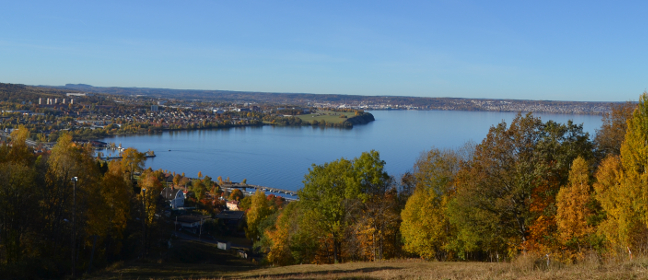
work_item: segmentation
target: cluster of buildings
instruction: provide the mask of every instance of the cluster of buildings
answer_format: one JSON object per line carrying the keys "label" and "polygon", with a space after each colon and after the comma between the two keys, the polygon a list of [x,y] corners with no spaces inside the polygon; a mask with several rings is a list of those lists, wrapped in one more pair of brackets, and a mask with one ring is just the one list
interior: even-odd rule
{"label": "cluster of buildings", "polygon": [[[242,223],[244,222],[245,215],[245,211],[239,211],[237,201],[226,201],[227,209],[219,213],[214,217],[207,215],[193,215],[189,214],[196,207],[185,207],[185,200],[189,194],[186,188],[180,188],[168,187],[163,189],[160,194],[171,210],[166,212],[165,216],[170,219],[175,225],[177,230],[182,230],[198,234],[202,234],[202,224],[215,218],[223,221],[224,225],[233,232],[240,231]],[[229,249],[229,244],[225,249]],[[175,215],[170,215],[175,212]]]}
{"label": "cluster of buildings", "polygon": [[[38,103],[40,105],[55,105],[59,104],[59,98],[46,98],[45,100],[46,104],[43,104],[44,98],[39,98]],[[66,99],[62,97],[60,105],[61,104],[66,104]],[[74,99],[70,98],[69,104],[74,104]]]}
{"label": "cluster of buildings", "polygon": [[314,103],[314,107],[324,109],[350,109],[373,110],[448,110],[471,111],[489,111],[512,112],[535,112],[565,114],[602,114],[610,110],[610,104],[606,102],[577,102],[555,101],[506,100],[493,100],[473,99],[451,98],[440,98],[427,105],[399,104],[394,104],[389,102],[368,104],[363,102],[349,103]]}

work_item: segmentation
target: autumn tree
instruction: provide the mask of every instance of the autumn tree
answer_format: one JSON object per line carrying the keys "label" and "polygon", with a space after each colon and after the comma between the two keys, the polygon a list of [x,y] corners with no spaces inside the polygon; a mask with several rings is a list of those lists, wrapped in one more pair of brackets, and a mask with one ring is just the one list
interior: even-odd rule
{"label": "autumn tree", "polygon": [[245,197],[244,193],[239,189],[234,189],[230,194],[229,198],[230,200],[234,200],[239,201]]}
{"label": "autumn tree", "polygon": [[15,163],[21,164],[27,166],[31,164],[34,159],[33,150],[27,145],[25,141],[29,139],[30,132],[27,128],[23,126],[19,126],[19,129],[13,130],[10,136],[11,138],[11,148],[7,154],[7,159]]}
{"label": "autumn tree", "polygon": [[268,217],[273,211],[270,206],[264,192],[260,190],[257,190],[254,195],[251,196],[251,204],[247,213],[247,221],[246,236],[253,241],[259,240],[263,232],[259,227],[261,221]]}
{"label": "autumn tree", "polygon": [[352,162],[343,158],[338,160],[320,165],[313,165],[309,172],[305,177],[304,184],[304,188],[298,192],[300,198],[308,212],[307,214],[315,224],[314,226],[323,230],[320,234],[320,243],[327,243],[328,235],[331,235],[332,245],[332,258],[335,263],[340,262],[340,255],[341,245],[345,228],[345,218],[346,212],[343,203],[348,194],[352,194],[352,191],[347,192],[347,182],[353,182],[353,175]]}
{"label": "autumn tree", "polygon": [[146,159],[145,154],[140,152],[134,148],[128,148],[122,152],[122,160],[121,158],[122,169],[130,172],[131,174],[137,171],[140,171],[144,169]]}
{"label": "autumn tree", "polygon": [[240,200],[238,205],[238,209],[241,211],[247,211],[251,208],[252,202],[252,197],[250,196],[246,196]]}
{"label": "autumn tree", "polygon": [[519,250],[551,250],[556,245],[552,237],[555,233],[555,197],[561,186],[566,184],[568,180],[569,165],[578,155],[588,159],[592,157],[592,145],[582,127],[571,122],[563,125],[550,121],[545,123],[529,114],[525,116],[518,114],[509,126],[503,122],[491,128],[486,138],[476,147],[473,157],[457,175],[457,183],[456,196],[450,204],[454,222],[459,228],[458,241],[466,251],[477,249],[493,252],[508,252],[508,256],[515,256]]}
{"label": "autumn tree", "polygon": [[94,230],[91,235],[99,235],[109,240],[112,246],[107,246],[108,253],[112,256],[120,253],[122,246],[122,241],[130,215],[130,200],[133,195],[132,189],[130,186],[130,180],[124,178],[124,170],[122,170],[120,162],[115,161],[109,162],[108,170],[104,175],[101,181],[100,189],[101,189],[102,202],[99,207],[94,210],[98,212],[96,220],[109,223],[106,227],[100,227]]}
{"label": "autumn tree", "polygon": [[569,178],[569,185],[560,189],[556,199],[557,211],[556,220],[561,242],[574,252],[577,258],[582,258],[584,250],[587,245],[586,237],[594,231],[594,227],[588,222],[594,211],[591,207],[593,197],[591,191],[589,170],[588,163],[581,157],[579,157],[573,162]]}
{"label": "autumn tree", "polygon": [[177,186],[180,185],[180,181],[182,177],[180,174],[175,174],[173,178],[173,184]]}
{"label": "autumn tree", "polygon": [[158,172],[153,172],[149,170],[145,170],[140,177],[140,182],[138,183],[141,187],[141,192],[139,195],[139,199],[142,204],[142,210],[140,211],[140,218],[144,223],[146,230],[142,234],[144,250],[143,252],[146,253],[148,247],[150,247],[150,240],[156,238],[152,238],[155,229],[158,225],[155,216],[161,209],[160,199],[160,194],[163,188],[163,186],[156,173],[162,174],[161,170]]}
{"label": "autumn tree", "polygon": [[630,249],[642,248],[641,244],[645,243],[644,237],[648,231],[648,210],[646,206],[648,202],[648,162],[648,132],[648,93],[644,92],[640,98],[638,105],[632,116],[627,122],[627,130],[620,151],[620,157],[609,156],[601,165],[597,173],[597,182],[596,186],[597,196],[607,215],[606,221],[601,225],[603,231],[607,234],[609,239],[619,247]]}
{"label": "autumn tree", "polygon": [[352,225],[347,231],[347,256],[371,260],[378,260],[388,257],[393,257],[400,251],[394,241],[400,239],[398,232],[400,222],[397,190],[392,178],[384,171],[385,162],[381,160],[378,152],[373,150],[362,154],[353,160],[353,177],[357,181],[348,187],[358,193],[350,193],[351,198],[347,200],[346,207],[349,213],[347,222]]}
{"label": "autumn tree", "polygon": [[[100,206],[96,203],[100,194],[98,182],[101,174],[94,160],[92,146],[79,146],[72,142],[72,137],[68,134],[64,134],[59,137],[57,144],[53,148],[50,156],[47,162],[48,166],[45,176],[46,192],[44,199],[48,202],[43,210],[48,218],[43,224],[46,230],[56,235],[67,226],[63,221],[63,216],[70,220],[75,219],[75,226],[72,232],[75,246],[71,249],[77,254],[83,239],[90,236],[84,234],[85,225],[92,222],[92,208]],[[58,250],[55,244],[51,244],[50,250]],[[77,178],[73,184],[72,180],[73,176]],[[72,202],[76,196],[76,203]]]}
{"label": "autumn tree", "polygon": [[34,171],[30,166],[14,162],[4,162],[0,164],[0,243],[4,252],[4,256],[0,257],[0,261],[7,264],[15,264],[30,256],[30,249],[34,249],[27,243],[36,242],[28,234],[36,225],[29,222],[39,215],[33,211],[38,210],[33,204],[37,202],[38,194]]}
{"label": "autumn tree", "polygon": [[[352,161],[343,158],[323,165],[313,165],[305,177],[303,189],[298,192],[299,196],[312,227],[321,230],[320,243],[330,245],[330,250],[327,254],[333,262],[339,262],[342,248],[349,225],[354,220],[348,218],[351,209],[368,201],[375,195],[384,195],[390,186],[388,174],[383,171],[385,162],[380,160],[378,152],[372,151],[361,155]],[[370,230],[367,234],[374,234]],[[370,219],[367,221],[378,221]]]}
{"label": "autumn tree", "polygon": [[280,213],[275,224],[272,228],[267,229],[264,235],[268,237],[268,250],[266,258],[270,263],[278,265],[289,265],[297,262],[294,256],[299,254],[293,254],[294,243],[292,238],[299,229],[298,225],[299,211],[299,202],[294,202],[287,205]]}
{"label": "autumn tree", "polygon": [[596,192],[596,199],[600,204],[605,215],[604,219],[597,228],[598,233],[604,235],[610,246],[613,250],[620,249],[624,251],[630,248],[634,249],[643,244],[643,239],[648,233],[648,231],[642,221],[638,211],[635,210],[635,202],[637,198],[634,187],[626,181],[620,157],[610,154],[601,162],[595,174],[596,180],[594,184],[594,188]]}
{"label": "autumn tree", "polygon": [[626,132],[628,126],[627,123],[632,117],[633,111],[637,108],[637,104],[632,102],[624,102],[626,103],[612,104],[610,108],[611,110],[603,115],[601,128],[596,131],[596,135],[594,141],[597,153],[602,160],[607,154],[620,155],[621,146],[625,138]]}
{"label": "autumn tree", "polygon": [[429,259],[435,258],[440,260],[445,259],[448,253],[448,244],[455,234],[454,230],[447,216],[447,206],[454,189],[454,180],[460,166],[460,158],[454,151],[448,150],[442,151],[435,148],[420,156],[415,165],[413,174],[415,178],[416,186],[414,193],[408,200],[401,214],[402,218],[401,231],[404,241],[404,250],[419,255],[424,258]]}
{"label": "autumn tree", "polygon": [[194,179],[193,178],[191,186],[192,185],[191,189],[194,193],[195,196],[198,201],[202,200],[207,190],[207,187],[203,181],[203,180],[198,179]]}

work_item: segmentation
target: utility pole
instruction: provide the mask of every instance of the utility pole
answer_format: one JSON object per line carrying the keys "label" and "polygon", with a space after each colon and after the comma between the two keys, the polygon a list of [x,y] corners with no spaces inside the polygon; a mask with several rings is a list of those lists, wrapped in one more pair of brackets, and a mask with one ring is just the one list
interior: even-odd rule
{"label": "utility pole", "polygon": [[76,278],[75,271],[75,256],[76,248],[75,243],[76,239],[75,232],[75,227],[76,205],[76,184],[78,180],[78,177],[74,177],[70,180],[73,182],[73,199],[72,220],[72,225],[71,242],[72,248],[71,252],[72,268],[72,278]]}
{"label": "utility pole", "polygon": [[146,198],[145,193],[146,195],[146,189],[142,187],[142,200],[143,204],[142,219],[143,228],[142,237],[142,258],[144,257],[146,249],[146,223],[147,214],[146,211]]}

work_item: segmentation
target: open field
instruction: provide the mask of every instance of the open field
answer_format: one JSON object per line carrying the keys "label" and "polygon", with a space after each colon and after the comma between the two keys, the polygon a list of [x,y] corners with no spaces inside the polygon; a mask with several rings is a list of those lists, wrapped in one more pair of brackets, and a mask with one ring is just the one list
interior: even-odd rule
{"label": "open field", "polygon": [[325,121],[328,123],[340,123],[348,119],[346,118],[340,118],[341,115],[345,115],[348,117],[353,117],[355,113],[351,112],[343,112],[325,111],[321,110],[314,114],[296,115],[295,117],[299,118],[304,122],[311,122],[316,119],[318,122]]}
{"label": "open field", "polygon": [[380,261],[382,262],[354,262],[341,264],[319,265],[296,265],[280,267],[263,267],[208,246],[198,245],[192,242],[187,242],[160,260],[156,261],[120,264],[85,278],[90,279],[648,279],[648,258],[609,264],[600,264],[596,261],[586,262],[582,264],[568,266],[553,264],[548,268],[542,260],[526,259],[522,258],[511,263],[461,262],[431,262],[415,259]]}

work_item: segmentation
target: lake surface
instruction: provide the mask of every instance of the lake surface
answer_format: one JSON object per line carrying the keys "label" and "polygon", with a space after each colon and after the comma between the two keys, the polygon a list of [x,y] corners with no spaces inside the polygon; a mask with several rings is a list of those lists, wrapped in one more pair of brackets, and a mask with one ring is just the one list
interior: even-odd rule
{"label": "lake surface", "polygon": [[[421,152],[433,148],[458,148],[468,141],[481,142],[487,134],[490,127],[503,121],[510,123],[516,113],[448,111],[397,111],[372,111],[377,121],[364,125],[358,125],[351,129],[300,127],[280,127],[266,126],[194,131],[177,131],[151,135],[124,136],[104,139],[103,141],[121,144],[125,147],[133,147],[141,151],[153,150],[157,156],[146,161],[147,167],[184,173],[190,177],[196,177],[199,171],[215,180],[219,176],[236,181],[247,179],[247,183],[289,190],[297,190],[303,186],[302,181],[312,164],[323,164],[343,157],[350,159],[360,156],[363,151],[377,150],[386,164],[386,172],[397,177],[410,170]],[[592,138],[602,122],[600,116],[580,115],[536,114],[544,121],[552,120],[563,123],[571,120],[582,125]]]}

